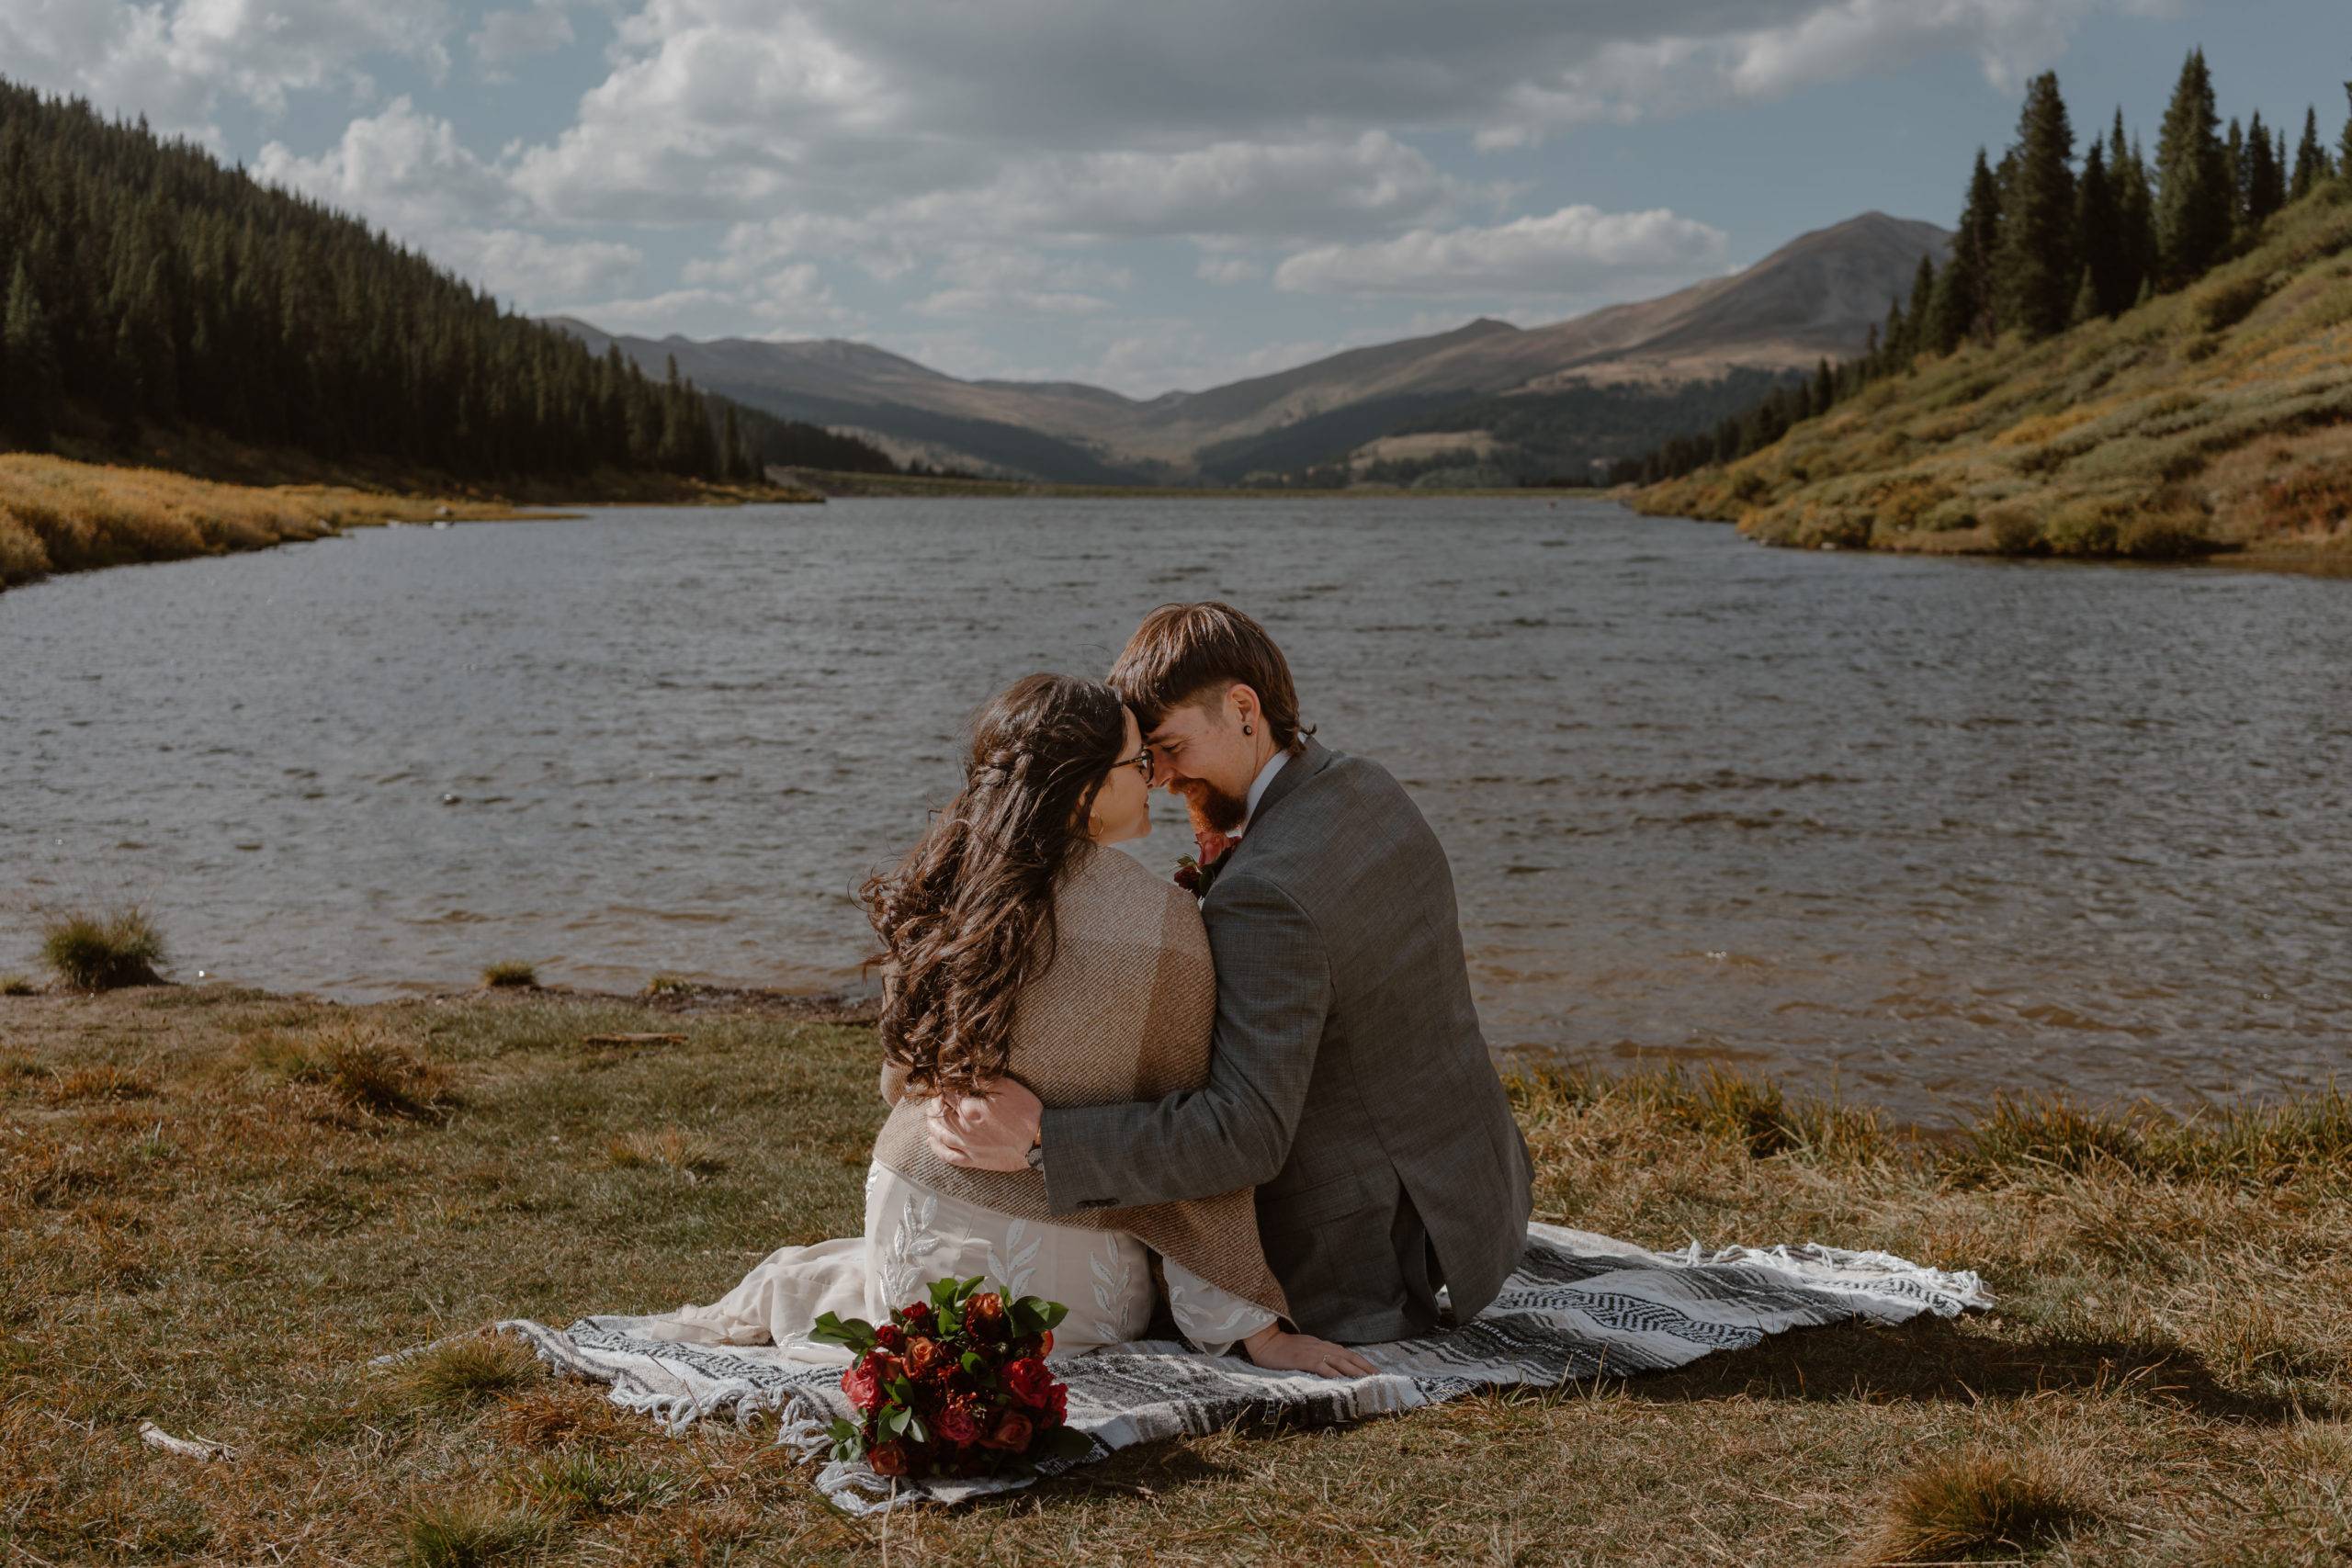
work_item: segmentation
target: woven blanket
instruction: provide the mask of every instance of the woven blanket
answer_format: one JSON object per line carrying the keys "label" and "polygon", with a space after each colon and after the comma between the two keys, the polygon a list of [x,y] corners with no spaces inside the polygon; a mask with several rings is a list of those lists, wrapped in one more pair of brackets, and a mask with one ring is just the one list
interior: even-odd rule
{"label": "woven blanket", "polygon": [[[1069,1389],[1069,1424],[1097,1440],[1087,1458],[1041,1466],[1049,1474],[1131,1444],[1274,1418],[1314,1426],[1400,1412],[1499,1385],[1553,1386],[1599,1375],[1623,1376],[1670,1370],[1713,1352],[1746,1349],[1773,1333],[1857,1319],[1893,1325],[1928,1312],[1946,1318],[1992,1303],[1974,1272],[1939,1272],[1887,1254],[1849,1252],[1815,1245],[1660,1254],[1595,1234],[1532,1224],[1526,1253],[1496,1301],[1469,1323],[1422,1338],[1359,1348],[1380,1374],[1349,1381],[1263,1371],[1238,1358],[1206,1358],[1176,1342],[1142,1341],[1053,1360]],[[778,1441],[821,1459],[823,1425],[852,1413],[834,1368],[791,1363],[769,1348],[697,1347],[633,1338],[618,1320],[586,1317],[561,1331],[523,1319],[496,1325],[530,1340],[556,1369],[608,1385],[614,1402],[664,1420],[675,1434],[698,1418],[725,1414],[746,1426],[771,1413],[779,1420]],[[952,1503],[1029,1484],[1028,1481],[885,1481],[859,1464],[826,1461],[815,1483],[834,1504],[861,1515],[911,1502]]]}

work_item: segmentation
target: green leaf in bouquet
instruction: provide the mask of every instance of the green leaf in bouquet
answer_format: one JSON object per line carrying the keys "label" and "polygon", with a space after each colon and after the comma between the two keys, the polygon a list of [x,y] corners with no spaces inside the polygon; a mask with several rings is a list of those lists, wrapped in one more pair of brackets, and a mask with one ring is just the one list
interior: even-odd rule
{"label": "green leaf in bouquet", "polygon": [[1069,1310],[1065,1304],[1033,1296],[1022,1298],[1009,1306],[1008,1318],[1015,1336],[1040,1335],[1056,1327],[1067,1317]]}
{"label": "green leaf in bouquet", "polygon": [[837,1418],[826,1427],[826,1435],[834,1440],[831,1452],[835,1460],[853,1461],[862,1457],[865,1451],[862,1429],[856,1425],[845,1419]]}
{"label": "green leaf in bouquet", "polygon": [[818,1316],[808,1336],[814,1342],[842,1344],[862,1355],[873,1349],[878,1342],[875,1326],[862,1319],[841,1320],[835,1314],[829,1312]]}
{"label": "green leaf in bouquet", "polygon": [[976,1351],[967,1350],[960,1359],[960,1364],[964,1371],[984,1386],[994,1387],[995,1377],[987,1359]]}

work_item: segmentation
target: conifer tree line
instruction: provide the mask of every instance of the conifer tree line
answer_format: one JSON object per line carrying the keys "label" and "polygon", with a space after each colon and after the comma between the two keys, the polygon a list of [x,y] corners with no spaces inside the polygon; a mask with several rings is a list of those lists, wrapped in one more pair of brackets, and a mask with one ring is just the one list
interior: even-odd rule
{"label": "conifer tree line", "polygon": [[1881,378],[1908,373],[1920,355],[1939,355],[2015,331],[2032,342],[2097,318],[2113,318],[2158,293],[2179,289],[2251,246],[2270,216],[2330,179],[2352,176],[2352,118],[2332,149],[2321,140],[2316,108],[2309,108],[2291,154],[2285,129],[2267,126],[2260,112],[2223,126],[2202,49],[2185,60],[2152,156],[2126,131],[2120,108],[2107,131],[2089,136],[2077,159],[2075,131],[2054,72],[2029,83],[2015,142],[1996,164],[1978,150],[1947,261],[1921,260],[1906,300],[1893,300],[1883,328],[1873,327],[1863,355],[1782,387],[1708,434],[1675,438],[1646,456],[1612,465],[1611,482],[1653,483],[1747,456]]}
{"label": "conifer tree line", "polygon": [[103,430],[111,445],[126,446],[142,423],[203,425],[245,442],[298,448],[329,459],[381,459],[469,479],[582,475],[601,467],[700,477],[749,477],[756,461],[735,416],[677,375],[648,378],[616,348],[599,358],[569,334],[500,309],[493,299],[352,219],[224,167],[200,149],[0,80],[0,446],[46,450],[61,432]]}

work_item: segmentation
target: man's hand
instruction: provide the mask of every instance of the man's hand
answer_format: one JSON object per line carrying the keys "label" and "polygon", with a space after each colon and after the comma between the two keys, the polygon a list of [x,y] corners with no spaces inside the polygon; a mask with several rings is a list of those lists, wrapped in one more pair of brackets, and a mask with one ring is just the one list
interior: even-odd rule
{"label": "man's hand", "polygon": [[1027,1168],[1027,1153],[1038,1136],[1043,1107],[1033,1092],[1013,1079],[989,1081],[983,1093],[935,1097],[928,1111],[927,1140],[933,1153],[947,1164],[963,1168],[1012,1172]]}
{"label": "man's hand", "polygon": [[1309,1371],[1326,1378],[1359,1378],[1377,1375],[1378,1369],[1349,1348],[1318,1337],[1283,1331],[1277,1321],[1245,1340],[1241,1348],[1255,1365],[1269,1370]]}

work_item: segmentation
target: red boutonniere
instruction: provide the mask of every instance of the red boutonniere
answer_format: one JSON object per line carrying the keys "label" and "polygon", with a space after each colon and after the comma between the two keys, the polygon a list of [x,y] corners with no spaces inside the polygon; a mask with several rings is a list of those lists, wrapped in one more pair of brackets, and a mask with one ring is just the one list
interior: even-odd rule
{"label": "red boutonniere", "polygon": [[1238,840],[1214,830],[1201,829],[1196,831],[1197,859],[1189,855],[1181,859],[1173,876],[1176,884],[1200,899],[1206,897],[1215,880],[1227,862]]}

